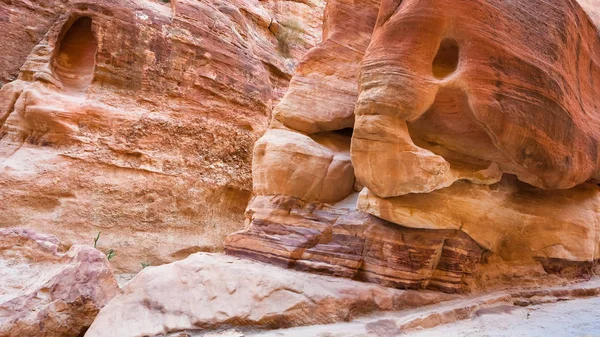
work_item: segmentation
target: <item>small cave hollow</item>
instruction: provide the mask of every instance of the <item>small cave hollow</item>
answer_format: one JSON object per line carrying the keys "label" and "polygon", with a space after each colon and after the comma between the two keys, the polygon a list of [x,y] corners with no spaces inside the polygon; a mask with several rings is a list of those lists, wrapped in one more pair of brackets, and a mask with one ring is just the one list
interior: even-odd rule
{"label": "small cave hollow", "polygon": [[446,38],[441,42],[436,55],[433,62],[432,69],[434,77],[438,79],[443,79],[449,76],[456,71],[459,61],[459,52],[460,52],[458,44],[456,40],[450,38]]}
{"label": "small cave hollow", "polygon": [[352,128],[343,128],[345,129],[341,129],[332,131],[334,133],[339,135],[346,136],[351,138],[353,134],[354,129]]}
{"label": "small cave hollow", "polygon": [[95,61],[97,49],[97,42],[92,30],[92,19],[88,17],[81,17],[76,20],[64,34],[58,43],[58,51],[55,55],[53,62],[53,71],[66,89],[72,91],[85,91],[91,83],[93,79],[95,67]]}

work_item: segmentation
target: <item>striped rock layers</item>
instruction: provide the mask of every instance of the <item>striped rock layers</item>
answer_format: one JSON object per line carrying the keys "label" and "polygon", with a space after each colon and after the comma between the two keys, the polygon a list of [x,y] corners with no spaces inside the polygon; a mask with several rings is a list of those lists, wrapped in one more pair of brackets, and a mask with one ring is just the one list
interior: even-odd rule
{"label": "striped rock layers", "polygon": [[[405,287],[436,288],[446,291],[464,290],[470,274],[494,283],[487,260],[505,266],[496,270],[509,278],[528,270],[535,277],[551,274],[586,277],[600,254],[600,187],[600,57],[600,35],[596,21],[600,2],[567,0],[550,3],[542,0],[493,1],[397,0],[367,1],[330,0],[325,12],[324,42],[309,52],[299,66],[288,91],[276,108],[269,130],[256,144],[253,160],[254,199],[248,207],[246,229],[227,238],[226,251],[300,269]],[[360,192],[354,210],[310,206],[322,203],[347,205],[354,192]]]}
{"label": "striped rock layers", "polygon": [[468,276],[473,273],[484,254],[484,250],[465,234],[457,230],[439,230],[417,229],[402,227],[375,217],[366,213],[334,208],[318,203],[305,203],[298,199],[284,196],[257,196],[250,202],[247,214],[249,225],[245,231],[230,235],[226,240],[226,253],[246,257],[293,269],[377,283],[386,286],[409,289],[433,289],[451,293],[468,291]]}
{"label": "striped rock layers", "polygon": [[142,260],[156,265],[183,258],[193,252],[218,250],[225,236],[241,226],[243,211],[251,195],[251,161],[253,144],[265,131],[274,105],[284,94],[299,58],[320,40],[323,1],[253,0],[11,0],[0,3],[0,100],[0,227],[24,226],[58,236],[65,244],[88,243],[99,232],[103,232],[98,246],[104,250],[114,249],[119,257],[111,261],[118,271],[138,272]]}

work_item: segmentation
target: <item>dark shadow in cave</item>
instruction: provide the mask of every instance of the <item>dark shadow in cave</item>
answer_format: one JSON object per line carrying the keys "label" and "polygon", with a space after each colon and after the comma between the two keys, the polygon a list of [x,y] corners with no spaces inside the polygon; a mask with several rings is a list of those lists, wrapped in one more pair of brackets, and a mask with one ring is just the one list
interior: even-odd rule
{"label": "dark shadow in cave", "polygon": [[458,66],[459,60],[459,48],[458,44],[455,39],[445,38],[441,43],[432,65],[433,74],[436,78],[441,79],[445,78],[455,72]]}

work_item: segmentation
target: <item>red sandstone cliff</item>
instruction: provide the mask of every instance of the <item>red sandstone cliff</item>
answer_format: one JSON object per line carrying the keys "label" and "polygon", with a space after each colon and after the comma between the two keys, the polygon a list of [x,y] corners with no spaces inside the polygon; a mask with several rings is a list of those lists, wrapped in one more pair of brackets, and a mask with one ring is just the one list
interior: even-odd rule
{"label": "red sandstone cliff", "polygon": [[266,128],[273,106],[285,92],[298,58],[320,40],[322,1],[268,1],[248,0],[214,1],[179,0],[167,1],[15,1],[0,3],[0,46],[5,50],[0,57],[0,80],[4,83],[0,94],[0,227],[25,226],[59,236],[64,243],[90,243],[97,232],[102,232],[101,249],[115,249],[117,256],[112,263],[119,269],[138,270],[141,260],[157,264],[184,257],[193,251],[218,249],[224,236],[242,224],[241,216],[251,191],[250,163],[253,144]]}
{"label": "red sandstone cliff", "polygon": [[600,4],[596,1],[488,1],[403,0],[361,1],[336,0],[327,3],[323,43],[309,52],[302,61],[283,100],[274,108],[274,117],[265,135],[256,142],[253,161],[254,197],[247,208],[247,229],[227,237],[227,252],[298,269],[410,288],[432,288],[450,292],[466,291],[474,285],[486,287],[503,277],[510,278],[525,271],[535,278],[556,274],[577,278],[589,276],[600,252],[599,224],[600,130],[600,45],[597,15]]}

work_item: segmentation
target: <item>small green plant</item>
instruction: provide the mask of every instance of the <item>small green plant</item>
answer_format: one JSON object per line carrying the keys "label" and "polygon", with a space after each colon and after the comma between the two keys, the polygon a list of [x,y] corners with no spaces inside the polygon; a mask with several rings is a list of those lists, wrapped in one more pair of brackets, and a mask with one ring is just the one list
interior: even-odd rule
{"label": "small green plant", "polygon": [[141,262],[142,269],[146,269],[145,268],[150,266],[150,263],[148,262]]}
{"label": "small green plant", "polygon": [[278,48],[281,54],[286,57],[290,57],[290,45],[297,43],[302,42],[301,34],[305,32],[304,31],[299,22],[295,20],[288,20],[280,23],[279,29],[275,35],[277,39],[278,44]]}
{"label": "small green plant", "polygon": [[99,239],[101,232],[98,232],[98,233],[94,239],[94,243],[93,247],[96,248],[97,248],[97,243]]}
{"label": "small green plant", "polygon": [[170,3],[170,0],[160,0],[164,3]]}
{"label": "small green plant", "polygon": [[111,249],[106,253],[107,259],[110,261],[115,255],[116,257],[116,254],[114,250],[115,249]]}
{"label": "small green plant", "polygon": [[[115,249],[110,249],[106,254],[108,260],[110,261],[116,254],[114,250]],[[101,234],[101,232],[97,232],[99,233],[93,238],[94,242],[94,243],[93,247],[97,249],[97,245]]]}

